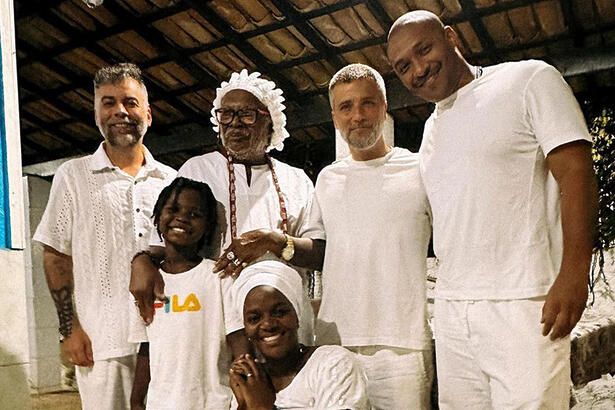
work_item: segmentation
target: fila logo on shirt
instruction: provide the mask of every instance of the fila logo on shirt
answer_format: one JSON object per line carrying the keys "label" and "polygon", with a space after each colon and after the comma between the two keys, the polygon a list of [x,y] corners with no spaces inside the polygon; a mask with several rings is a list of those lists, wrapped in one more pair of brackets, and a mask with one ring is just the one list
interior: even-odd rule
{"label": "fila logo on shirt", "polygon": [[167,302],[166,303],[158,302],[154,302],[154,313],[156,313],[157,309],[164,308],[164,313],[177,312],[186,312],[197,311],[201,310],[201,305],[197,297],[194,293],[190,293],[181,305],[179,303],[179,299],[178,295],[173,295],[171,299],[171,303]]}

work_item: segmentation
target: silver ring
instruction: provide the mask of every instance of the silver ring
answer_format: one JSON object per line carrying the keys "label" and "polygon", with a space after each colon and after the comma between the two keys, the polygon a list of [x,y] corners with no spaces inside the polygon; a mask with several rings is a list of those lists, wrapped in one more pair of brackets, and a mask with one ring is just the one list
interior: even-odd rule
{"label": "silver ring", "polygon": [[235,254],[231,251],[229,251],[226,256],[228,260],[233,261],[231,260],[235,259]]}
{"label": "silver ring", "polygon": [[242,268],[244,268],[249,264],[246,262],[244,262],[241,264]]}
{"label": "silver ring", "polygon": [[238,259],[234,259],[233,262],[234,265],[237,266],[241,265],[241,261]]}
{"label": "silver ring", "polygon": [[253,376],[253,374],[251,373],[247,373],[246,376],[248,378]]}

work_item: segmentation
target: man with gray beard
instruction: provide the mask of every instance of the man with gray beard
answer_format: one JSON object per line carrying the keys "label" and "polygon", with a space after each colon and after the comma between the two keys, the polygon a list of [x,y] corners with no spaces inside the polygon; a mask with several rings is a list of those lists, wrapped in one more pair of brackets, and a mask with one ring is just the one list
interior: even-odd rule
{"label": "man with gray beard", "polygon": [[146,89],[139,68],[132,64],[122,63],[100,69],[94,77],[95,121],[104,139],[94,154],[66,162],[56,171],[47,207],[33,239],[43,244],[44,269],[48,285],[57,310],[63,352],[76,367],[77,380],[83,409],[128,409],[134,373],[136,345],[128,342],[128,310],[131,306],[128,289],[131,257],[139,250],[146,248],[153,227],[151,219],[153,206],[160,191],[176,174],[174,170],[156,161],[141,142],[152,120]]}
{"label": "man with gray beard", "polygon": [[[324,168],[318,177],[303,239],[314,237],[310,229],[321,236],[324,230],[326,241],[322,273],[323,281],[322,301],[315,327],[316,345],[333,344],[341,345],[356,353],[367,373],[369,399],[373,409],[429,409],[433,370],[430,332],[426,318],[426,258],[431,229],[428,202],[420,179],[417,155],[401,148],[387,146],[382,135],[387,107],[384,81],[377,71],[363,64],[352,64],[343,68],[334,75],[329,84],[329,96],[334,123],[349,146],[350,156]],[[235,256],[254,253],[249,240],[233,246]],[[312,247],[312,254],[322,252],[322,247]],[[303,247],[304,257],[309,247]],[[300,261],[292,259],[293,263],[301,265]]]}

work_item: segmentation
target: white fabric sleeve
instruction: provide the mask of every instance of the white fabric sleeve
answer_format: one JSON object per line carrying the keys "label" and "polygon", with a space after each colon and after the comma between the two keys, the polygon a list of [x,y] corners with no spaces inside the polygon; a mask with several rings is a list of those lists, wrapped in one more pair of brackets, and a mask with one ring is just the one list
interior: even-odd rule
{"label": "white fabric sleeve", "polygon": [[128,315],[129,324],[128,329],[128,342],[135,343],[148,342],[146,327],[145,323],[140,316],[138,309],[134,302],[134,298],[130,295],[129,300],[131,305],[128,310],[129,314]]}
{"label": "white fabric sleeve", "polygon": [[233,282],[233,278],[227,277],[219,280],[222,294],[223,311],[224,317],[225,333],[227,335],[244,328],[242,316],[236,306],[232,294],[231,289]]}
{"label": "white fabric sleeve", "polygon": [[295,236],[304,238],[319,239],[325,239],[325,234],[323,229],[318,225],[313,225],[310,216],[312,205],[314,198],[314,187],[312,182],[306,174],[302,171],[301,176],[303,180],[304,188],[304,195],[308,202],[303,206],[299,215],[298,216],[295,232]]}
{"label": "white fabric sleeve", "polygon": [[[336,345],[335,350],[331,349],[321,356],[316,371],[310,376],[310,383],[314,386],[313,390],[317,399],[314,408],[323,409],[368,409],[366,377],[362,368],[352,353]],[[328,346],[322,346],[326,348],[333,348]]]}
{"label": "white fabric sleeve", "polygon": [[49,199],[42,218],[33,237],[34,240],[49,246],[53,248],[57,251],[66,255],[72,255],[72,232],[73,218],[74,194],[67,180],[65,166],[60,166],[55,174],[50,191]]}
{"label": "white fabric sleeve", "polygon": [[317,191],[314,191],[307,210],[306,221],[302,227],[302,229],[297,236],[310,238],[326,240],[326,234],[322,218],[322,213],[319,205]]}
{"label": "white fabric sleeve", "polygon": [[545,64],[532,74],[525,89],[524,98],[531,127],[545,155],[558,146],[574,141],[583,140],[591,141],[583,114],[577,101],[572,91],[559,72],[552,66]]}

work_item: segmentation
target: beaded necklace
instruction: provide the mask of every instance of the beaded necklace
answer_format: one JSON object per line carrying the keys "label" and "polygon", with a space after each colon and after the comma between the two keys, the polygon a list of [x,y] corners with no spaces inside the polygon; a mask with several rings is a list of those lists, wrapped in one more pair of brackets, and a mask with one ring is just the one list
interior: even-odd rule
{"label": "beaded necklace", "polygon": [[[236,194],[234,165],[232,159],[226,150],[222,150],[227,160],[227,164],[229,176],[229,198],[230,214],[231,238],[237,238],[237,234],[236,199]],[[282,230],[284,234],[288,234],[288,219],[286,207],[279,184],[278,178],[274,169],[272,161],[269,155],[265,154],[266,159],[269,167],[279,200],[280,208],[280,215],[282,219]]]}

